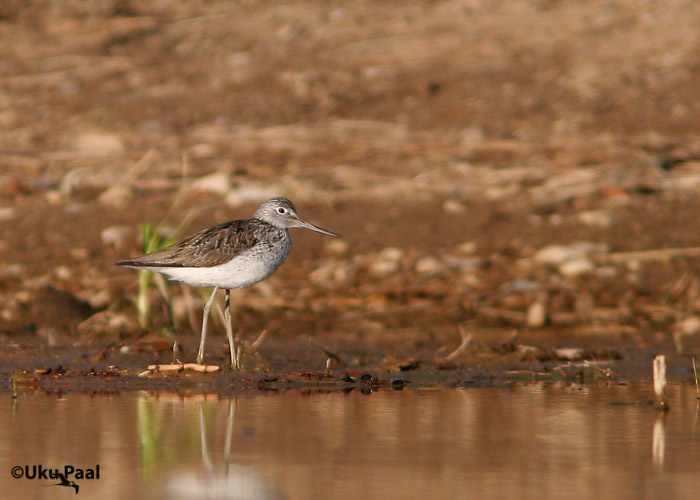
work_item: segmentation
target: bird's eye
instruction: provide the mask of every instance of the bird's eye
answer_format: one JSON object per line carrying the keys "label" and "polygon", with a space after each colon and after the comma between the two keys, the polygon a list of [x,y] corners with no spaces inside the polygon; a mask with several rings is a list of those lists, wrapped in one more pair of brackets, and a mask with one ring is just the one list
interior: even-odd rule
{"label": "bird's eye", "polygon": [[286,213],[286,209],[281,207],[277,209],[277,211],[279,214],[283,214]]}

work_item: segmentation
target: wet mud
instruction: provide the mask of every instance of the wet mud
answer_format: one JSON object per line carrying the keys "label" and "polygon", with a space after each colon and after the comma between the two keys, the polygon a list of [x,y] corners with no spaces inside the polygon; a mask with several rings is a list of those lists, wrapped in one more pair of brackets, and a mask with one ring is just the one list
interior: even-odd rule
{"label": "wet mud", "polygon": [[[110,390],[199,387],[203,390],[369,390],[398,387],[500,385],[536,379],[579,382],[648,379],[654,354],[667,354],[670,376],[690,380],[694,355],[700,353],[700,231],[700,135],[696,30],[698,7],[680,4],[658,8],[633,2],[569,4],[548,2],[391,4],[303,2],[285,7],[265,3],[115,2],[36,1],[0,5],[0,381],[8,392],[17,386],[64,390]],[[143,253],[142,225],[151,223],[162,237],[176,239],[227,220],[249,217],[261,201],[274,195],[291,198],[303,218],[344,236],[333,243],[318,235],[294,232],[292,256],[270,279],[234,294],[234,327],[244,346],[243,372],[229,371],[217,314],[207,362],[221,366],[217,373],[143,373],[150,364],[192,361],[205,293],[176,284],[147,287],[149,314],[139,320],[137,273],[115,267],[114,262]]]}

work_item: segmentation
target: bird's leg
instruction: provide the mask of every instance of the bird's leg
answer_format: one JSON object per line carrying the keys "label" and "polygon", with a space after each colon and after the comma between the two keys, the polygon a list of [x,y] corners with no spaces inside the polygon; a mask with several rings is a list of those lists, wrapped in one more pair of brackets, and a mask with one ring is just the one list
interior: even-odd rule
{"label": "bird's leg", "polygon": [[203,359],[206,336],[207,325],[211,307],[218,291],[220,287],[216,286],[213,291],[212,294],[206,304],[203,311],[203,319],[199,350],[197,357],[197,363],[201,364]]}
{"label": "bird's leg", "polygon": [[240,369],[240,356],[236,349],[233,335],[230,296],[230,289],[225,289],[225,305],[224,310],[225,324],[230,350],[231,363],[232,369]]}

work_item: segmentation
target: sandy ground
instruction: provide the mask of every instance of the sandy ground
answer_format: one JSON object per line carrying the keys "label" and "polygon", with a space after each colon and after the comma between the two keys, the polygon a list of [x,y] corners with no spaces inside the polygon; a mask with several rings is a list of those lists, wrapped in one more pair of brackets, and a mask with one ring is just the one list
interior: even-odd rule
{"label": "sandy ground", "polygon": [[[176,329],[172,329],[162,295],[153,287],[148,328],[139,327],[135,305],[137,273],[113,266],[114,261],[142,253],[139,225],[150,221],[165,234],[181,236],[225,220],[248,217],[269,196],[288,196],[304,218],[344,236],[340,244],[310,232],[295,231],[292,257],[272,278],[235,295],[237,331],[247,347],[247,367],[253,374],[323,371],[330,352],[332,374],[423,372],[424,380],[462,380],[484,371],[503,374],[510,370],[542,373],[586,363],[620,371],[626,362],[645,367],[655,352],[673,355],[672,373],[688,377],[700,327],[698,201],[700,185],[700,5],[691,1],[569,1],[298,2],[288,6],[265,2],[106,1],[10,1],[0,4],[0,345],[6,374],[48,368],[86,372],[125,369],[133,376],[151,362],[172,361],[172,343],[177,339],[183,360],[192,360],[204,296],[175,284],[171,289]],[[226,357],[220,320],[210,346],[211,361],[223,365]],[[268,335],[255,353],[249,348],[263,330]]]}

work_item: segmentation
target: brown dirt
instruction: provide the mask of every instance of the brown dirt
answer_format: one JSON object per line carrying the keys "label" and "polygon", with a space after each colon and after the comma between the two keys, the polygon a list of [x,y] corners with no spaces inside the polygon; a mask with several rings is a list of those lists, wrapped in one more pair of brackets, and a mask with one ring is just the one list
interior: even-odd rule
{"label": "brown dirt", "polygon": [[[0,9],[0,346],[5,374],[60,364],[79,373],[115,366],[131,370],[166,357],[172,337],[184,346],[183,358],[192,358],[196,340],[180,285],[172,286],[178,332],[170,333],[163,300],[154,288],[150,335],[156,337],[145,354],[120,354],[144,335],[135,320],[136,273],[112,266],[114,261],[140,253],[138,224],[166,220],[166,229],[191,214],[182,234],[233,218],[247,217],[268,195],[285,195],[294,200],[302,216],[343,235],[347,249],[331,247],[321,235],[297,232],[292,257],[271,279],[237,294],[237,328],[248,344],[267,329],[265,347],[248,358],[254,374],[324,369],[326,356],[318,345],[340,356],[335,371],[396,370],[408,359],[419,359],[427,381],[444,379],[436,363],[460,344],[460,326],[473,340],[451,370],[526,370],[534,373],[592,360],[641,366],[655,353],[678,353],[676,374],[687,376],[700,328],[698,257],[694,253],[631,255],[620,252],[699,247],[700,115],[700,6],[695,2],[480,2],[297,2],[290,6],[264,2],[106,1],[4,1]],[[538,251],[552,244],[570,246],[577,242],[603,244],[577,260],[591,267],[578,274],[541,260]],[[556,354],[555,347],[583,348],[574,360]],[[212,359],[225,360],[223,343],[211,343]],[[198,315],[203,299],[193,291],[191,311]],[[181,186],[185,196],[170,210]],[[202,185],[208,174],[224,176]]]}

